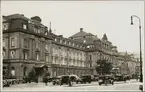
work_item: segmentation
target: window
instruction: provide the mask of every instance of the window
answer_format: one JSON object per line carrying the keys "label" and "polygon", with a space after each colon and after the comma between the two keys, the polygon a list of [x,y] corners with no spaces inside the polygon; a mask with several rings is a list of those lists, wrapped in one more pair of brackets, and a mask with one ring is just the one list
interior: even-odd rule
{"label": "window", "polygon": [[4,39],[3,41],[3,47],[5,47],[5,43],[6,43]]}
{"label": "window", "polygon": [[8,23],[3,23],[3,30],[8,30]]}
{"label": "window", "polygon": [[28,52],[24,51],[23,54],[23,58],[24,60],[28,59]]}
{"label": "window", "polygon": [[40,54],[36,53],[36,60],[39,60],[39,55]]}
{"label": "window", "polygon": [[45,31],[45,35],[48,35],[48,33],[49,32]]}
{"label": "window", "polygon": [[49,62],[49,56],[47,54],[45,57],[46,62]]}
{"label": "window", "polygon": [[40,33],[40,29],[38,29],[38,33]]}
{"label": "window", "polygon": [[28,48],[28,39],[24,39],[24,47],[27,48]]}
{"label": "window", "polygon": [[39,48],[39,44],[40,43],[36,42],[36,48]]}
{"label": "window", "polygon": [[57,41],[56,37],[55,39],[55,43]]}
{"label": "window", "polygon": [[60,40],[60,43],[62,43],[62,40]]}
{"label": "window", "polygon": [[11,38],[11,47],[14,47],[15,45],[14,46],[15,42],[15,38]]}
{"label": "window", "polygon": [[92,60],[92,57],[93,56],[89,55],[90,60]]}
{"label": "window", "polygon": [[48,44],[46,44],[45,47],[46,50],[48,50]]}
{"label": "window", "polygon": [[27,29],[27,25],[25,24],[23,24],[23,29]]}
{"label": "window", "polygon": [[37,33],[37,31],[35,27],[34,28],[34,32]]}
{"label": "window", "polygon": [[15,51],[11,51],[11,58],[13,59],[15,55]]}

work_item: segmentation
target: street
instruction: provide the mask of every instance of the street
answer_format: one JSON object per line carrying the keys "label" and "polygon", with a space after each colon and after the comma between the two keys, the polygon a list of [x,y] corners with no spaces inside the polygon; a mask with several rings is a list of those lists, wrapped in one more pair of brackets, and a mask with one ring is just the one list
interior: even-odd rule
{"label": "street", "polygon": [[9,87],[5,87],[4,86],[3,91],[11,91],[15,90],[20,91],[31,91],[29,90],[34,91],[65,91],[63,90],[68,91],[89,91],[87,90],[92,91],[117,91],[122,90],[126,91],[125,90],[129,91],[132,90],[130,91],[142,92],[139,90],[139,86],[141,83],[135,80],[132,80],[128,81],[126,83],[122,82],[115,82],[114,85],[109,84],[107,85],[103,85],[99,86],[98,83],[99,82],[92,82],[90,85],[89,83],[85,84],[76,84],[71,87],[70,87],[67,85],[61,85],[63,86],[57,85],[52,85],[52,83],[48,83],[48,84],[46,87],[44,83],[30,83],[22,84],[12,85]]}

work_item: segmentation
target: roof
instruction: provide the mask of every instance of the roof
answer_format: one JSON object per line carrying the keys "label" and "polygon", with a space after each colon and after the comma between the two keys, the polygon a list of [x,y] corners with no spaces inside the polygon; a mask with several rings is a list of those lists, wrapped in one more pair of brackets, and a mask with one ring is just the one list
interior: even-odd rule
{"label": "roof", "polygon": [[72,37],[78,37],[87,35],[89,33],[83,32],[85,31],[81,31],[71,36]]}
{"label": "roof", "polygon": [[26,17],[22,14],[11,14],[13,15],[3,16],[3,17],[9,20],[14,19],[20,19],[18,18],[22,19],[33,22],[33,23],[38,26],[42,26],[46,27],[38,21],[34,20],[35,19],[32,20]]}
{"label": "roof", "polygon": [[3,16],[9,20],[11,19],[15,19],[20,18],[26,20],[31,20],[23,16],[25,15],[22,14],[11,14],[13,15]]}
{"label": "roof", "polygon": [[93,36],[93,34],[92,33],[88,33],[83,31],[79,31],[81,32],[78,32],[75,34],[69,37],[78,37],[89,36]]}

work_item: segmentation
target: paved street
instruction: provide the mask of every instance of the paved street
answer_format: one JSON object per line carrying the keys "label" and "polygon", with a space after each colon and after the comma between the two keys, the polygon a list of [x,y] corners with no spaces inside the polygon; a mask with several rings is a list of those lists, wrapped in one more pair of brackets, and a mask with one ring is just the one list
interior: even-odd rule
{"label": "paved street", "polygon": [[108,84],[107,86],[103,85],[99,86],[98,83],[99,82],[93,82],[90,84],[76,84],[72,86],[74,87],[70,87],[66,85],[58,86],[60,85],[52,85],[52,83],[48,83],[48,87],[47,85],[46,87],[44,83],[33,83],[21,84],[13,85],[10,87],[4,87],[3,90],[6,91],[10,90],[10,91],[14,90],[21,91],[25,91],[29,90],[36,91],[64,91],[62,90],[69,91],[82,91],[80,90],[87,91],[94,91],[98,90],[105,91],[112,90],[110,91],[115,90],[129,90],[141,92],[139,90],[139,85],[142,83],[140,83],[135,80],[130,80],[132,81],[127,81],[126,83],[122,82],[115,82],[115,84],[114,85]]}

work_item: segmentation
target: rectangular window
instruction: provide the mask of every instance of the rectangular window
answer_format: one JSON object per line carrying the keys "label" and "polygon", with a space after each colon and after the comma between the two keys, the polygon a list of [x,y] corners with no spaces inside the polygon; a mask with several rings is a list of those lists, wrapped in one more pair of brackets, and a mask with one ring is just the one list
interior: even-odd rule
{"label": "rectangular window", "polygon": [[3,30],[8,30],[8,23],[3,23]]}
{"label": "rectangular window", "polygon": [[36,60],[39,60],[39,55],[40,54],[36,53]]}
{"label": "rectangular window", "polygon": [[23,29],[27,29],[27,25],[25,24],[23,24]]}
{"label": "rectangular window", "polygon": [[14,47],[15,45],[15,38],[11,38],[11,47]]}
{"label": "rectangular window", "polygon": [[49,62],[49,56],[47,55],[44,57],[46,58],[46,62]]}
{"label": "rectangular window", "polygon": [[45,49],[48,50],[48,44],[45,44]]}
{"label": "rectangular window", "polygon": [[27,48],[28,48],[28,39],[24,39],[24,47]]}
{"label": "rectangular window", "polygon": [[5,43],[6,43],[4,39],[3,41],[3,47],[5,47]]}
{"label": "rectangular window", "polygon": [[28,53],[27,52],[23,52],[24,58],[24,60],[28,59]]}
{"label": "rectangular window", "polygon": [[36,48],[39,48],[39,44],[40,43],[36,42]]}
{"label": "rectangular window", "polygon": [[89,56],[90,60],[92,60],[92,56],[90,55],[89,54],[90,58]]}

